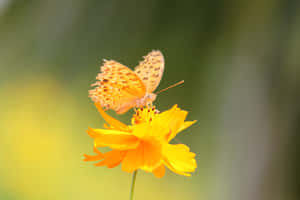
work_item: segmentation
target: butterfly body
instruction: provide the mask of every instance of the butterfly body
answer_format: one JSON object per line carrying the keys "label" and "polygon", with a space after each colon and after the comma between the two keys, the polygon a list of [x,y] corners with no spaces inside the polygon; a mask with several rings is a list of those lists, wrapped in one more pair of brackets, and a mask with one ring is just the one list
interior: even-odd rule
{"label": "butterfly body", "polygon": [[148,93],[150,94],[147,94],[143,97],[124,104],[120,107],[115,109],[116,113],[118,114],[122,114],[126,112],[130,109],[134,107],[143,107],[149,104],[155,100],[156,98],[156,94],[152,93]]}
{"label": "butterfly body", "polygon": [[154,101],[155,100],[157,95],[153,93],[147,93],[144,97],[136,100],[136,102],[135,102],[137,107],[141,107],[145,106],[150,103]]}
{"label": "butterfly body", "polygon": [[159,84],[163,74],[164,68],[164,59],[162,53],[159,51],[151,51],[144,59],[133,71],[127,67],[113,60],[105,60],[103,66],[101,66],[101,72],[96,76],[97,81],[91,86],[97,86],[89,91],[89,95],[95,103],[99,104],[106,109],[113,109],[119,114],[125,113],[131,108],[144,106],[151,103],[156,99],[156,95],[153,92]]}

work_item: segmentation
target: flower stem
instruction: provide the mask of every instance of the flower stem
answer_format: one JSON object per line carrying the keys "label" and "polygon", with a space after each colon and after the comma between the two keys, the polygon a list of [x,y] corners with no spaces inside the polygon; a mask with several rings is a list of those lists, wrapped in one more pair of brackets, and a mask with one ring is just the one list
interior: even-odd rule
{"label": "flower stem", "polygon": [[133,172],[132,180],[131,185],[130,196],[129,200],[133,200],[134,192],[135,184],[136,180],[137,170]]}

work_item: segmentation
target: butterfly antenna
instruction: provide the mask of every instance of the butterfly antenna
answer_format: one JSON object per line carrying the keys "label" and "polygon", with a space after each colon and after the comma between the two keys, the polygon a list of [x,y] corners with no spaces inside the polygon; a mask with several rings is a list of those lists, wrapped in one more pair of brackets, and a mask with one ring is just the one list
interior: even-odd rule
{"label": "butterfly antenna", "polygon": [[184,80],[182,80],[172,85],[157,92],[154,94],[158,94],[165,91],[169,89],[177,86],[184,83]]}

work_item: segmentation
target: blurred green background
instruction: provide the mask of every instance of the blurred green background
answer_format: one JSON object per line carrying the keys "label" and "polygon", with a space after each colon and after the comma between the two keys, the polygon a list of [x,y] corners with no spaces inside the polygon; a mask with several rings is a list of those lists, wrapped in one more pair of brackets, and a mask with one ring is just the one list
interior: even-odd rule
{"label": "blurred green background", "polygon": [[[61,200],[74,199],[78,200],[93,199],[128,199],[131,177],[119,167],[112,169],[97,167],[83,161],[83,153],[92,154],[93,141],[85,132],[88,127],[101,128],[104,123],[87,94],[98,72],[103,59],[114,59],[132,68],[152,49],[160,49],[165,56],[166,66],[162,81],[158,89],[162,89],[184,78],[185,84],[159,95],[155,103],[160,110],[169,109],[174,103],[189,112],[188,120],[198,119],[198,123],[177,136],[180,141],[190,146],[192,151],[197,153],[198,168],[191,177],[179,176],[168,171],[164,178],[156,179],[154,175],[144,172],[138,173],[135,199],[212,200],[280,200],[300,199],[299,129],[300,109],[300,0],[260,0],[248,1],[220,0],[216,1],[202,0],[194,1],[158,0],[140,1],[104,0],[100,1],[66,0],[25,1],[19,0],[0,0],[0,189],[0,200]],[[132,112],[118,117],[127,124]]]}

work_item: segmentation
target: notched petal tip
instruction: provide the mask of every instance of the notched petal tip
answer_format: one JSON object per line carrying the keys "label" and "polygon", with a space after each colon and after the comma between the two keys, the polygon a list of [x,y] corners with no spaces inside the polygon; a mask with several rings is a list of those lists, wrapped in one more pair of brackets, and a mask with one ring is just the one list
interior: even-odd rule
{"label": "notched petal tip", "polygon": [[85,154],[84,155],[85,159],[84,157],[84,161],[95,161],[100,160],[104,158],[104,154],[99,151],[95,146],[94,148],[94,152],[98,155],[93,155],[93,156]]}
{"label": "notched petal tip", "polygon": [[113,168],[119,165],[123,159],[126,153],[126,151],[114,150],[104,153],[102,153],[95,148],[94,147],[94,151],[97,155],[94,156],[84,155],[85,157],[84,161],[101,161],[96,163],[95,162],[94,166],[106,166],[109,168]]}
{"label": "notched petal tip", "polygon": [[197,120],[192,120],[194,121],[186,121],[181,125],[177,131],[178,132],[180,132],[186,129],[197,122]]}
{"label": "notched petal tip", "polygon": [[163,152],[164,156],[164,162],[168,168],[172,170],[174,172],[181,175],[190,176],[189,173],[195,171],[196,167],[197,169],[197,164],[195,158],[194,160],[195,154],[196,153],[190,152],[190,151],[189,147],[183,144],[171,145],[173,144],[169,144],[164,146]]}

